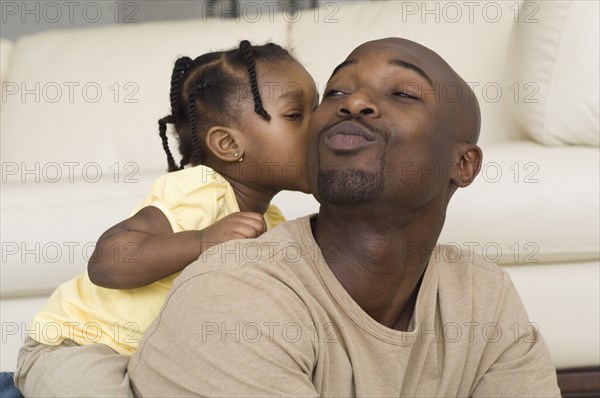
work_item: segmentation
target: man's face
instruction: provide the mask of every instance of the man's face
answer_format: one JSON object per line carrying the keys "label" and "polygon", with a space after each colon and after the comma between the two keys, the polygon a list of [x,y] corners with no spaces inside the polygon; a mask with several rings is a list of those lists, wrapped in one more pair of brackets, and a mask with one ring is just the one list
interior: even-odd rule
{"label": "man's face", "polygon": [[395,203],[418,207],[432,200],[443,189],[447,190],[449,182],[445,169],[452,161],[450,146],[453,141],[452,126],[446,125],[454,119],[447,116],[451,110],[435,92],[436,82],[444,81],[447,65],[441,63],[438,56],[411,42],[382,40],[361,45],[337,68],[326,86],[322,102],[313,115],[309,124],[308,151],[308,162],[311,173],[311,188],[319,202],[343,206],[363,205],[388,198]]}

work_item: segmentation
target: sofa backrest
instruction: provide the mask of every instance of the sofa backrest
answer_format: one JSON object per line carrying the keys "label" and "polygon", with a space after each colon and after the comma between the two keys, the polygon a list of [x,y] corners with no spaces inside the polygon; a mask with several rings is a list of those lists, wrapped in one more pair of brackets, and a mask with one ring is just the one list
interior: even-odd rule
{"label": "sofa backrest", "polygon": [[513,121],[504,110],[505,102],[512,97],[510,83],[505,81],[504,74],[509,37],[518,10],[512,2],[484,2],[468,8],[459,3],[391,1],[387,2],[324,2],[316,10],[303,10],[294,16],[283,12],[276,12],[254,20],[224,21],[216,19],[94,27],[90,29],[51,31],[25,36],[15,43],[2,93],[1,156],[4,162],[23,162],[29,166],[51,162],[74,162],[79,166],[91,162],[98,164],[107,175],[131,163],[143,170],[165,170],[166,163],[157,133],[157,120],[170,112],[168,98],[170,74],[174,60],[180,55],[198,55],[208,51],[232,47],[244,38],[256,43],[274,41],[291,47],[322,88],[331,70],[357,45],[369,39],[390,36],[401,36],[421,42],[438,52],[473,86],[482,104],[484,119],[482,140],[508,140],[519,136]]}
{"label": "sofa backrest", "polygon": [[600,1],[545,1],[539,5],[535,24],[523,24],[515,26],[511,43],[511,61],[510,76],[514,81],[529,82],[530,87],[537,89],[535,97],[528,101],[512,104],[511,111],[515,116],[520,127],[534,140],[545,145],[582,145],[598,147],[600,143],[600,80],[600,29],[598,20],[600,13]]}
{"label": "sofa backrest", "polygon": [[[206,52],[234,47],[244,38],[256,44],[271,41],[286,44],[287,27],[283,18],[270,19],[265,18],[254,22],[243,20],[224,23],[219,19],[192,20],[186,21],[105,26],[99,28],[43,32],[22,37],[15,44],[2,94],[1,143],[2,162],[25,164],[32,168],[54,162],[74,162],[80,171],[86,164],[94,163],[94,168],[101,167],[103,175],[112,175],[116,169],[127,175],[124,165],[142,170],[166,170],[167,164],[158,134],[158,119],[170,113],[169,94],[171,73],[175,60],[182,55],[194,57]],[[172,151],[177,153],[176,144],[172,140]],[[19,174],[6,178],[18,180]]]}
{"label": "sofa backrest", "polygon": [[[569,99],[568,92],[577,83],[578,69],[589,72],[598,65],[598,26],[583,20],[584,29],[576,24],[582,18],[593,18],[598,2],[578,1],[505,2],[487,1],[480,2],[417,2],[411,1],[343,2],[321,1],[318,9],[301,11],[293,17],[287,12],[275,12],[258,18],[224,22],[220,19],[211,19],[109,26],[75,30],[44,32],[23,37],[15,43],[2,41],[2,80],[1,155],[3,162],[23,162],[31,166],[51,162],[96,163],[109,175],[131,163],[141,170],[164,170],[166,163],[157,134],[157,119],[170,112],[168,100],[169,78],[174,60],[181,55],[197,55],[208,51],[233,47],[243,38],[259,43],[274,41],[289,47],[314,76],[321,90],[334,67],[356,46],[368,40],[391,36],[403,37],[422,43],[440,54],[472,87],[478,97],[482,110],[481,144],[519,139],[536,139],[545,144],[571,144],[598,145],[598,82],[588,82],[585,101],[578,112],[570,112],[576,120],[561,119],[561,106],[578,107],[578,101]],[[577,137],[560,138],[560,131],[566,131]],[[451,88],[441,88],[441,95],[451,95]],[[583,43],[587,51],[572,50]],[[582,62],[572,62],[575,54]]]}

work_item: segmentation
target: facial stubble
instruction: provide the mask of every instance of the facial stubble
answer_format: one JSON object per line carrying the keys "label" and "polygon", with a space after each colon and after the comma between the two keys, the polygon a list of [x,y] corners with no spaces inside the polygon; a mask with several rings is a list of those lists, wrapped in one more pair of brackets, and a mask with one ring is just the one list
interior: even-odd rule
{"label": "facial stubble", "polygon": [[384,179],[385,151],[384,150],[377,170],[370,171],[354,168],[344,169],[334,166],[323,166],[320,157],[320,152],[318,149],[318,169],[317,188],[320,199],[328,203],[339,206],[359,206],[367,204],[381,197],[384,189]]}

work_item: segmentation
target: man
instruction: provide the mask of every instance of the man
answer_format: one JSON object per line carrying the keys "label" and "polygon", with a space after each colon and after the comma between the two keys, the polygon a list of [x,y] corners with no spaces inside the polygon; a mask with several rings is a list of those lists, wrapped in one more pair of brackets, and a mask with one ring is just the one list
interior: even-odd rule
{"label": "man", "polygon": [[[322,102],[310,121],[308,147],[311,189],[321,204],[319,214],[286,223],[256,239],[228,242],[189,266],[176,281],[157,320],[146,334],[128,367],[135,392],[142,396],[429,396],[560,396],[547,347],[529,321],[517,293],[505,271],[477,257],[435,244],[443,225],[448,202],[456,189],[468,186],[479,172],[482,155],[477,143],[480,123],[478,104],[465,82],[434,52],[411,41],[390,38],[361,44],[335,69],[327,85]],[[450,99],[436,94],[449,85],[462,88],[461,95]]]}

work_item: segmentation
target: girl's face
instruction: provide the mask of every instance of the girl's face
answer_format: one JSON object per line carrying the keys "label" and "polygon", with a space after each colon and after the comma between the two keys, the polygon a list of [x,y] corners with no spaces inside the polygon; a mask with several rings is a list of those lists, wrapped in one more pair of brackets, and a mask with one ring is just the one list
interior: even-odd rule
{"label": "girl's face", "polygon": [[243,178],[266,191],[294,190],[309,193],[306,164],[307,129],[309,118],[318,104],[318,95],[315,83],[309,73],[296,61],[286,60],[273,64],[257,61],[257,80],[264,108],[272,118],[268,121],[263,119],[254,111],[254,102],[251,97],[242,103],[240,127],[245,138],[244,146],[245,150],[243,161],[240,165]]}

